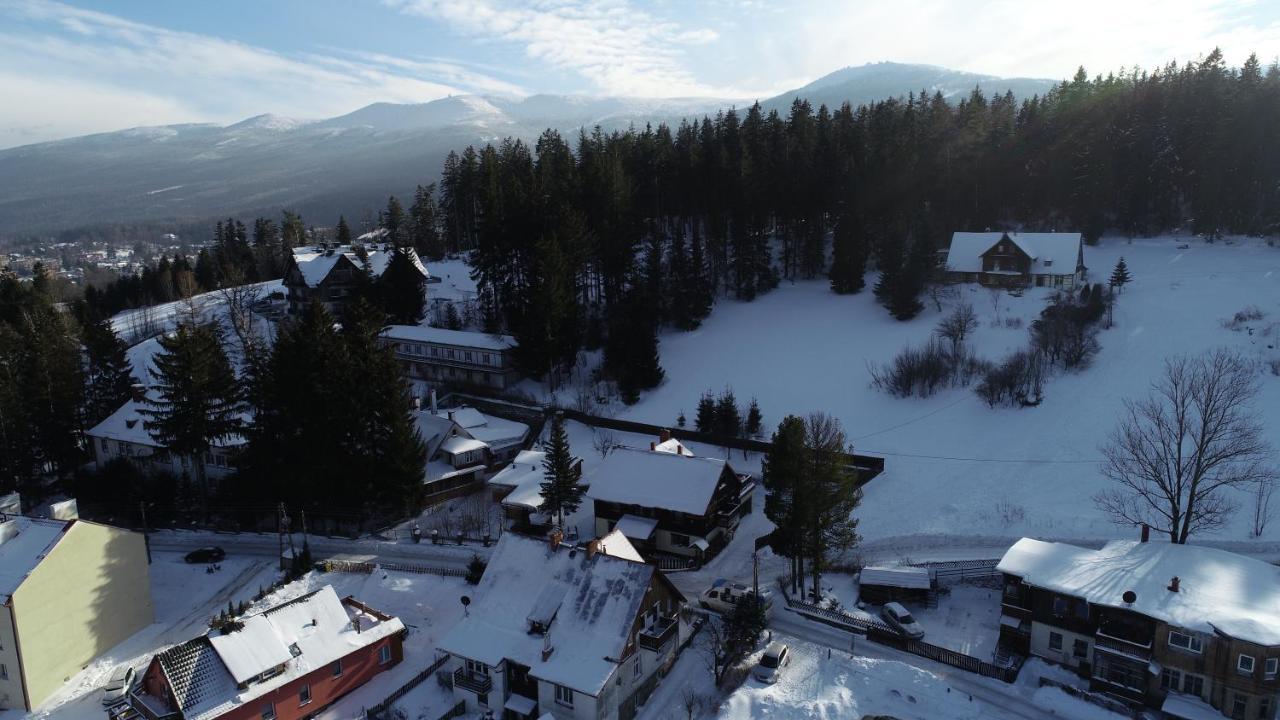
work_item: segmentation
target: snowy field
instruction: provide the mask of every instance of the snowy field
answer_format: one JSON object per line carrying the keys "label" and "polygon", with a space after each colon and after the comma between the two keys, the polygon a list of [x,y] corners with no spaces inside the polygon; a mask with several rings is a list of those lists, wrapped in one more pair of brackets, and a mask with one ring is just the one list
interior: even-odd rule
{"label": "snowy field", "polygon": [[[1117,527],[1095,509],[1090,497],[1107,483],[1098,472],[1099,446],[1113,425],[1125,397],[1143,397],[1166,357],[1222,346],[1238,347],[1260,359],[1280,358],[1280,250],[1253,239],[1211,245],[1183,237],[1131,241],[1107,237],[1100,246],[1084,249],[1091,280],[1105,282],[1118,257],[1124,256],[1134,279],[1119,297],[1114,328],[1100,332],[1101,351],[1089,370],[1048,379],[1044,404],[1032,409],[989,408],[968,388],[948,389],[928,399],[897,399],[871,388],[867,366],[886,363],[906,344],[922,345],[942,316],[926,298],[927,310],[907,324],[894,321],[876,302],[869,289],[857,296],[835,296],[823,280],[787,283],[750,304],[721,300],[699,331],[662,335],[661,355],[667,381],[621,414],[633,420],[672,424],[681,409],[690,418],[702,392],[732,386],[741,404],[757,397],[769,429],[786,414],[822,410],[840,418],[857,451],[886,456],[887,471],[868,485],[858,517],[868,552],[921,554],[950,546],[989,546],[988,558],[1021,535],[1061,539],[1100,539],[1132,535],[1133,529]],[[998,312],[987,289],[962,284],[961,296],[974,307],[982,322],[973,342],[978,355],[995,360],[1027,343],[1028,327],[1051,294],[1048,289],[1030,289],[1022,297],[1000,296]],[[1271,443],[1280,449],[1280,379],[1264,373],[1263,390],[1256,401]],[[1250,324],[1254,332],[1226,330],[1222,322],[1248,306],[1259,307],[1266,317]],[[1244,512],[1218,534],[1203,540],[1250,541]],[[1280,541],[1280,523],[1274,523],[1263,540]],[[1005,328],[1004,319],[1022,318],[1022,328]]]}

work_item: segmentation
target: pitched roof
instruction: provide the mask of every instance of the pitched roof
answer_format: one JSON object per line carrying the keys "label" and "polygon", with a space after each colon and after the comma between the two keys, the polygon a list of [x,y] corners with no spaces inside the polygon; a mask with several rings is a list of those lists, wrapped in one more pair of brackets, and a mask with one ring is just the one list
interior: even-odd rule
{"label": "pitched roof", "polygon": [[499,446],[522,442],[529,431],[529,425],[482,413],[474,408],[464,406],[455,409],[438,411],[441,416],[452,417],[454,422],[467,429],[471,436],[486,443]]}
{"label": "pitched roof", "polygon": [[918,567],[865,567],[860,571],[859,582],[862,586],[872,585],[912,589],[928,589],[930,585],[930,576],[927,569]]}
{"label": "pitched roof", "polygon": [[[220,716],[231,707],[251,701],[295,679],[327,666],[361,648],[366,647],[403,630],[404,626],[398,618],[383,619],[340,601],[331,585],[243,619],[243,628],[224,634],[209,634],[171,648],[156,656],[187,720],[204,720]],[[285,670],[260,682],[252,682],[241,691],[238,685],[282,664]]]}
{"label": "pitched roof", "polygon": [[[1280,569],[1263,561],[1207,547],[1159,542],[1113,541],[1099,550],[1023,538],[1006,553],[997,567],[999,571],[1021,577],[1027,584],[1078,597],[1095,604],[1131,610],[1178,627],[1206,633],[1216,631],[1247,641],[1270,646],[1280,645]],[[1136,600],[1130,605],[1121,598],[1127,590],[1136,593]],[[1168,586],[1175,575],[1180,579],[1178,592],[1169,591]]]}
{"label": "pitched roof", "polygon": [[[339,246],[329,249],[321,248],[317,246],[296,247],[292,251],[293,259],[306,285],[310,287],[316,287],[323,281],[344,256],[358,268],[363,268],[364,264],[352,246]],[[375,278],[382,275],[388,265],[393,254],[392,250],[373,247],[365,249],[369,270]],[[407,250],[414,265],[425,277],[429,277],[429,272],[413,249]]]}
{"label": "pitched roof", "polygon": [[515,338],[507,335],[493,335],[485,333],[416,325],[389,325],[381,335],[391,340],[432,343],[457,347],[496,351],[507,351],[516,345]]}
{"label": "pitched roof", "polygon": [[[572,550],[563,545],[554,551],[546,540],[504,532],[491,557],[475,594],[478,599],[470,608],[469,615],[442,638],[438,647],[455,655],[495,666],[506,658],[529,667],[531,676],[597,696],[625,654],[632,628],[655,571],[652,566],[600,552],[593,555],[582,549]],[[531,620],[546,621],[546,637],[529,633]],[[553,650],[544,662],[544,643]]]}
{"label": "pitched roof", "polygon": [[16,516],[11,516],[0,523],[0,597],[7,598],[13,594],[27,577],[62,538],[71,523],[63,520],[49,520]]}
{"label": "pitched roof", "polygon": [[1032,259],[1031,274],[1071,274],[1075,272],[1082,241],[1081,233],[955,232],[952,238],[946,261],[946,269],[950,271],[973,273],[982,272],[982,255],[1006,235]]}
{"label": "pitched roof", "polygon": [[[146,419],[142,412],[147,406],[147,402],[130,399],[114,412],[86,433],[89,437],[113,440],[160,449],[165,447],[145,428]],[[213,443],[215,447],[224,448],[242,445],[245,441],[243,436],[235,435]],[[247,423],[253,418],[250,412],[246,411],[240,414],[240,418]],[[148,388],[147,396],[151,398],[158,397],[154,388]]]}
{"label": "pitched roof", "polygon": [[676,438],[672,438],[655,444],[651,447],[654,451],[682,455],[689,457],[695,457],[694,453],[686,447]]}
{"label": "pitched roof", "polygon": [[597,467],[593,473],[589,496],[597,500],[665,509],[697,515],[705,514],[727,463],[722,460],[627,448],[618,448],[609,454]]}
{"label": "pitched roof", "polygon": [[541,493],[541,484],[545,478],[543,463],[546,455],[545,451],[522,450],[510,464],[488,480],[488,484],[513,488],[511,492],[503,498],[502,504],[527,508],[536,512],[541,506],[543,501]]}

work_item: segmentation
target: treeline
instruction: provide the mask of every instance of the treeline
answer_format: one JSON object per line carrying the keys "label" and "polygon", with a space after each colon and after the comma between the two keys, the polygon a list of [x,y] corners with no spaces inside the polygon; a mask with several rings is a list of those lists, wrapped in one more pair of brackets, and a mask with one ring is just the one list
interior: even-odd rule
{"label": "treeline", "polygon": [[[991,228],[1082,231],[1091,243],[1106,229],[1142,235],[1186,226],[1213,239],[1222,233],[1272,233],[1280,224],[1280,136],[1267,130],[1280,122],[1280,66],[1263,67],[1254,56],[1238,69],[1228,68],[1217,49],[1198,62],[1089,78],[1083,69],[1041,97],[985,96],[977,90],[955,103],[929,92],[858,107],[816,108],[800,99],[785,113],[730,109],[711,117],[612,133],[582,131],[572,144],[549,130],[531,147],[516,139],[450,154],[444,165],[440,189],[441,240],[449,251],[472,250],[488,330],[505,330],[519,338],[523,369],[539,375],[573,367],[580,348],[606,345],[618,327],[635,339],[665,324],[684,329],[696,327],[719,294],[750,300],[787,278],[829,276],[834,292],[859,292],[869,262],[884,273],[875,294],[898,319],[918,314],[921,294],[952,231]],[[651,383],[657,374],[628,367],[615,352],[605,371]]]}
{"label": "treeline", "polygon": [[87,456],[83,433],[113,412],[130,398],[132,380],[124,346],[105,317],[96,316],[81,302],[66,313],[57,306],[47,273],[38,273],[32,282],[21,281],[10,270],[0,270],[0,492],[22,491],[29,500],[45,495],[44,479],[71,473]]}

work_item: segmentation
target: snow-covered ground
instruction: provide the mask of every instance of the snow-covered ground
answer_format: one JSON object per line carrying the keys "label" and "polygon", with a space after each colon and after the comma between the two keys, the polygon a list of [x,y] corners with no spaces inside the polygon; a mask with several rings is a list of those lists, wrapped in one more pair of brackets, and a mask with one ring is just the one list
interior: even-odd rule
{"label": "snow-covered ground", "polygon": [[[1096,539],[1132,535],[1132,529],[1114,526],[1089,500],[1106,482],[1098,471],[1099,448],[1127,397],[1144,396],[1166,357],[1222,346],[1238,347],[1261,360],[1280,357],[1280,250],[1254,239],[1212,244],[1191,238],[1109,239],[1084,250],[1091,280],[1105,283],[1117,259],[1123,255],[1134,279],[1119,297],[1114,328],[1100,332],[1101,351],[1089,370],[1050,378],[1043,405],[1029,409],[988,408],[969,388],[948,389],[928,399],[894,399],[872,388],[867,367],[887,362],[907,344],[923,344],[942,315],[931,305],[910,323],[893,321],[868,290],[856,296],[835,296],[823,280],[789,283],[749,304],[722,299],[702,327],[690,333],[668,332],[661,337],[661,358],[667,380],[621,416],[652,423],[673,423],[681,409],[690,418],[702,392],[732,386],[742,404],[755,395],[770,429],[786,414],[821,410],[840,418],[857,451],[886,456],[886,472],[868,485],[859,515],[865,551],[907,552],[935,547],[987,545],[997,550],[1022,535],[1070,539]],[[1030,289],[1021,298],[1000,294],[996,311],[991,293],[975,285],[961,285],[960,293],[982,320],[973,342],[978,355],[996,360],[1027,343],[1028,327],[1050,296],[1049,289]],[[1268,438],[1280,450],[1280,379],[1260,370],[1264,387],[1256,401]],[[1250,305],[1263,310],[1265,318],[1235,332],[1222,323]],[[1203,539],[1248,541],[1248,522],[1243,511],[1221,533]],[[1280,524],[1272,524],[1263,540],[1280,540]],[[1006,318],[1021,318],[1022,328],[1005,328]]]}

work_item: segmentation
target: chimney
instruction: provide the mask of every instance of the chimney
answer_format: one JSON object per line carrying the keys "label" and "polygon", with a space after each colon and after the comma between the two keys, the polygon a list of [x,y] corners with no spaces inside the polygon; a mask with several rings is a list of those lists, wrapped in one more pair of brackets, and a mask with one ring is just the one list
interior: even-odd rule
{"label": "chimney", "polygon": [[432,414],[436,414],[438,412],[437,401],[437,396],[434,387],[430,392],[430,406]]}
{"label": "chimney", "polygon": [[447,413],[447,415],[449,420],[452,421],[454,420],[454,411],[450,409]]}
{"label": "chimney", "polygon": [[145,400],[145,386],[139,383],[135,383],[130,386],[131,397],[134,401],[141,402]]}
{"label": "chimney", "polygon": [[358,613],[352,616],[352,621],[354,628],[359,635],[362,631],[360,620],[360,616]]}
{"label": "chimney", "polygon": [[412,408],[416,411],[421,411],[421,398],[416,396],[412,397]]}
{"label": "chimney", "polygon": [[672,436],[670,430],[665,428],[660,431],[659,436],[659,442],[666,442],[672,439]]}
{"label": "chimney", "polygon": [[600,539],[593,539],[586,544],[587,559],[590,560],[594,558],[596,554],[602,550],[602,545]]}
{"label": "chimney", "polygon": [[1173,576],[1168,587],[1168,591],[1176,593],[1179,592],[1180,586],[1180,580],[1178,576]]}
{"label": "chimney", "polygon": [[549,532],[548,536],[550,548],[553,551],[557,550],[563,539],[563,532],[558,528],[554,528]]}
{"label": "chimney", "polygon": [[1146,523],[1141,523],[1141,542],[1145,543],[1149,542],[1150,536],[1150,526]]}
{"label": "chimney", "polygon": [[656,451],[656,442],[651,441],[650,444],[650,450],[652,451]]}

